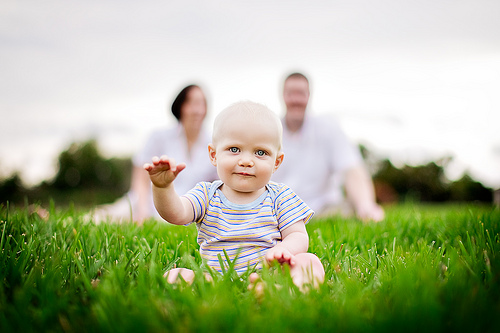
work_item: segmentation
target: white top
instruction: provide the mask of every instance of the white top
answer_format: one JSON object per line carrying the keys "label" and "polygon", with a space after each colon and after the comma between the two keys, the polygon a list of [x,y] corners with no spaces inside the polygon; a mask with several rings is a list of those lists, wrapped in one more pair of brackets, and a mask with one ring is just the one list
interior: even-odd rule
{"label": "white top", "polygon": [[[177,177],[174,183],[176,191],[179,195],[185,194],[196,185],[199,181],[212,181],[218,178],[216,168],[210,162],[208,151],[208,145],[211,141],[210,135],[204,130],[201,131],[197,141],[192,147],[189,155],[187,145],[187,140],[181,124],[173,128],[157,130],[151,134],[144,147],[139,153],[134,156],[133,161],[134,166],[141,167],[146,163],[151,163],[152,157],[157,156],[166,155],[174,158],[177,163],[183,162],[186,163],[186,167]],[[158,216],[153,202],[152,191],[149,199],[150,205],[151,216]]]}
{"label": "white top", "polygon": [[303,126],[299,131],[292,133],[287,129],[283,119],[283,149],[285,156],[282,164],[272,177],[273,181],[286,184],[302,198],[314,211],[319,212],[330,206],[337,205],[343,200],[342,189],[343,182],[342,173],[348,169],[362,163],[362,158],[358,148],[351,143],[334,118],[324,116],[306,117]]}

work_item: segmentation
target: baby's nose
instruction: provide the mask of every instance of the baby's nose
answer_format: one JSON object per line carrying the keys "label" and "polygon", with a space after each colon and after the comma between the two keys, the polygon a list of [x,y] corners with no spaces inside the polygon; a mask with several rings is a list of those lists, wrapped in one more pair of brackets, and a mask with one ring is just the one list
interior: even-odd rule
{"label": "baby's nose", "polygon": [[253,159],[247,154],[242,154],[240,159],[239,160],[238,164],[241,166],[246,167],[253,166],[254,164]]}

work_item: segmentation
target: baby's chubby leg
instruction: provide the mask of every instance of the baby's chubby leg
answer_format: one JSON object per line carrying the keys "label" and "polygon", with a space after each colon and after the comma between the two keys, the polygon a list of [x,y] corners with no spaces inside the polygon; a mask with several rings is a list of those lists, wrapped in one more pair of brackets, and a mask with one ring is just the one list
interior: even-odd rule
{"label": "baby's chubby leg", "polygon": [[324,268],[319,258],[315,255],[311,253],[299,253],[294,256],[294,264],[290,268],[290,274],[295,285],[302,289],[304,285],[309,284],[317,288],[319,284],[323,283],[325,275]]}

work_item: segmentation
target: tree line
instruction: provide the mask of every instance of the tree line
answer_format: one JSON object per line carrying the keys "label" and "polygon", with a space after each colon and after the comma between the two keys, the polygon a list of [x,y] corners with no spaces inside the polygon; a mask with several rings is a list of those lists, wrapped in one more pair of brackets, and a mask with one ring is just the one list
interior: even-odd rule
{"label": "tree line", "polygon": [[[58,169],[56,174],[52,179],[43,181],[39,185],[32,187],[24,187],[19,172],[0,180],[0,203],[10,202],[15,205],[21,205],[28,203],[48,204],[52,200],[59,205],[66,205],[73,203],[79,207],[88,208],[97,205],[111,202],[124,195],[129,190],[132,168],[131,158],[104,158],[100,152],[96,140],[92,139],[81,143],[73,143],[58,156]],[[395,167],[389,159],[377,160],[364,146],[360,146],[361,152],[371,167],[378,201],[382,203],[411,201],[424,202],[475,202],[492,203],[493,191],[466,174],[459,180],[451,181],[445,177],[445,163],[430,162],[424,165],[414,166],[406,165],[400,168]]]}

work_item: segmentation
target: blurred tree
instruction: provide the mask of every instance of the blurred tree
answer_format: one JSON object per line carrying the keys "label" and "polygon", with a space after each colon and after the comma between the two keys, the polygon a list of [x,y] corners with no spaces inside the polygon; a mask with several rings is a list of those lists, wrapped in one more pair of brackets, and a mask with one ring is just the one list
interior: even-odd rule
{"label": "blurred tree", "polygon": [[80,189],[113,189],[122,192],[128,190],[131,169],[130,162],[114,158],[112,159],[104,159],[100,154],[95,140],[90,140],[80,144],[76,143],[72,143],[68,150],[62,152],[59,157],[59,169],[52,183],[53,187],[60,190],[66,190],[78,187]]}
{"label": "blurred tree", "polygon": [[405,165],[403,169],[402,169],[408,191],[406,195],[421,201],[431,201],[440,202],[448,200],[450,195],[444,174],[444,168],[438,165],[434,162],[427,163],[429,164],[413,167]]}
{"label": "blurred tree", "polygon": [[391,202],[400,199],[430,202],[457,201],[471,201],[492,202],[492,190],[483,186],[481,183],[473,181],[470,176],[466,175],[458,181],[452,182],[445,177],[443,165],[439,165],[435,162],[429,162],[428,164],[419,166],[410,166],[406,165],[400,169],[397,168],[387,159],[380,162],[378,170],[373,177],[378,200],[382,202]]}
{"label": "blurred tree", "polygon": [[0,197],[3,202],[8,200],[16,204],[23,204],[25,196],[30,203],[36,201],[46,205],[52,197],[58,205],[64,205],[72,201],[78,206],[89,206],[111,202],[120,197],[129,189],[131,176],[132,164],[130,158],[122,159],[115,158],[107,159],[103,158],[98,149],[96,140],[92,140],[81,143],[72,143],[69,148],[61,153],[58,158],[59,167],[55,177],[51,180],[41,182],[38,186],[27,189],[23,187],[20,178],[17,174],[4,181],[0,182]]}
{"label": "blurred tree", "polygon": [[451,157],[445,157],[433,162],[418,166],[412,166],[406,165],[401,168],[396,168],[389,159],[380,160],[365,145],[359,145],[360,151],[373,176],[377,200],[382,203],[395,202],[402,200],[410,200],[430,202],[457,201],[471,201],[492,202],[493,198],[492,189],[486,188],[481,183],[474,181],[467,173],[458,181],[452,182],[445,177],[445,168],[452,159]]}
{"label": "blurred tree", "polygon": [[23,199],[25,191],[20,178],[19,174],[16,172],[8,178],[0,180],[0,203],[4,203],[8,201],[12,203],[13,202],[21,202]]}
{"label": "blurred tree", "polygon": [[[8,202],[22,204],[26,196],[30,202],[37,201],[46,204],[51,197],[58,204],[66,204],[72,201],[79,206],[89,206],[111,202],[125,194],[130,186],[132,164],[130,158],[120,159],[116,158],[106,159],[102,157],[99,151],[96,140],[91,140],[81,143],[72,143],[69,148],[61,153],[58,158],[59,167],[56,175],[52,180],[44,181],[37,187],[25,189],[17,172],[5,179],[0,179],[0,202]],[[478,201],[492,203],[492,190],[473,180],[467,173],[459,180],[452,182],[445,178],[444,170],[447,163],[450,159],[446,158],[420,166],[410,166],[406,165],[401,168],[397,168],[387,159],[380,160],[364,146],[359,147],[373,176],[377,198],[382,203],[404,200],[429,201]]]}
{"label": "blurred tree", "polygon": [[480,183],[472,179],[467,172],[461,179],[454,182],[450,184],[451,200],[456,201],[471,201],[492,202],[493,198],[493,192],[489,189],[485,187]]}

